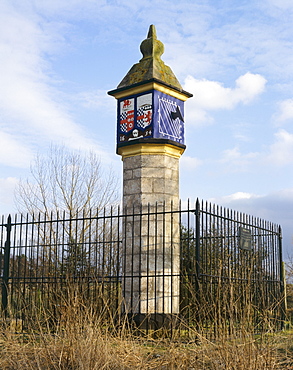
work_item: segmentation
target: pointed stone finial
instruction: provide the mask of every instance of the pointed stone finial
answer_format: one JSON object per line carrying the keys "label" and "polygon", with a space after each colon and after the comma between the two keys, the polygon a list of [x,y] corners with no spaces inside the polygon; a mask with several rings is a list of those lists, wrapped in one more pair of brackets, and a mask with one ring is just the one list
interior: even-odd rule
{"label": "pointed stone finial", "polygon": [[154,25],[150,25],[149,30],[147,37],[150,38],[155,37],[153,38],[157,39],[156,29]]}
{"label": "pointed stone finial", "polygon": [[164,44],[160,41],[157,39],[156,30],[154,25],[151,25],[146,39],[141,43],[140,48],[141,51],[144,57],[140,60],[146,60],[144,59],[151,58],[160,59],[164,51]]}
{"label": "pointed stone finial", "polygon": [[162,42],[157,39],[156,30],[154,25],[151,25],[148,32],[147,38],[143,40],[140,46],[140,49],[143,55],[143,57],[139,62],[133,66],[118,86],[117,89],[130,87],[132,85],[139,83],[147,82],[156,80],[180,90],[182,90],[181,86],[171,69],[162,61],[161,56],[164,51],[164,46]]}

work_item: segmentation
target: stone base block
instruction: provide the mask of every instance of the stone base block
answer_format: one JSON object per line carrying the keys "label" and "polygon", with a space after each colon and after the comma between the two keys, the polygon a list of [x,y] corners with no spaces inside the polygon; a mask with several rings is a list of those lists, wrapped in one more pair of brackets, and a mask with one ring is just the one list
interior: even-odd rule
{"label": "stone base block", "polygon": [[164,329],[168,330],[176,328],[178,325],[179,320],[178,319],[178,315],[174,314],[157,313],[151,314],[131,314],[127,314],[128,321],[132,327],[143,330],[155,330]]}

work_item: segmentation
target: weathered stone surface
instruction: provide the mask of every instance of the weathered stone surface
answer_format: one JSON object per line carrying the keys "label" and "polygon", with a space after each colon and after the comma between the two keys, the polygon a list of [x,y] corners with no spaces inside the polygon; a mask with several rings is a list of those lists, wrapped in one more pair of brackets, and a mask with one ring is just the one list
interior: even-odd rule
{"label": "weathered stone surface", "polygon": [[133,179],[131,178],[135,177],[134,172],[131,168],[130,170],[125,170],[123,174],[123,178],[126,180]]}
{"label": "weathered stone surface", "polygon": [[125,157],[123,163],[124,168],[123,189],[123,202],[130,215],[134,211],[139,213],[142,211],[144,215],[130,216],[125,220],[124,271],[124,279],[123,288],[126,307],[127,311],[135,313],[179,313],[179,296],[180,242],[179,215],[161,214],[153,214],[162,211],[171,209],[171,201],[174,210],[179,205],[179,159],[164,155],[138,155],[131,157]]}
{"label": "weathered stone surface", "polygon": [[138,83],[155,79],[161,81],[178,89],[183,90],[180,84],[170,68],[162,61],[161,56],[164,51],[164,46],[162,42],[157,39],[156,30],[154,25],[151,25],[146,39],[142,42],[140,47],[143,57],[139,62],[132,66],[132,67],[127,74],[123,79],[118,86],[118,88],[124,88],[132,85]]}
{"label": "weathered stone surface", "polygon": [[[179,159],[167,156],[168,155],[138,155],[136,156],[124,158],[123,164],[124,172],[123,182],[124,202],[124,206],[129,207],[151,204],[152,205],[156,204],[156,202],[170,204],[172,200],[174,204],[178,204],[179,194]],[[134,198],[126,197],[131,194],[136,195]],[[130,175],[130,171],[132,171],[132,176]]]}

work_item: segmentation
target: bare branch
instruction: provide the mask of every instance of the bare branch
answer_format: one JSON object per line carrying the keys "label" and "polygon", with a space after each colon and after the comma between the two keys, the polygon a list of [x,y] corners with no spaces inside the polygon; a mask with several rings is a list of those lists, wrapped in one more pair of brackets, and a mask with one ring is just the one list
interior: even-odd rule
{"label": "bare branch", "polygon": [[49,217],[51,211],[57,212],[59,209],[73,215],[79,210],[83,209],[86,215],[90,208],[96,208],[100,209],[117,202],[118,198],[117,183],[117,178],[111,169],[106,173],[103,172],[100,159],[92,152],[85,153],[68,150],[61,146],[52,146],[47,156],[37,155],[30,168],[31,176],[30,178],[20,182],[16,190],[15,197],[17,207],[20,212],[27,212],[30,214],[37,212],[41,212]]}

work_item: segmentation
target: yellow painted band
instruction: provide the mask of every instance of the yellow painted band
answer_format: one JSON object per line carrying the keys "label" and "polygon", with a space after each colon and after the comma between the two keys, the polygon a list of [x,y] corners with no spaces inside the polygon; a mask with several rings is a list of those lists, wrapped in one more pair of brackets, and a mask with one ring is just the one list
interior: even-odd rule
{"label": "yellow painted band", "polygon": [[144,84],[131,88],[112,94],[116,99],[118,99],[131,95],[133,95],[145,92],[154,89],[163,93],[171,96],[183,101],[185,101],[190,97],[185,94],[181,92],[160,84],[156,82],[149,82],[151,83]]}
{"label": "yellow painted band", "polygon": [[124,160],[124,158],[141,155],[166,155],[175,158],[180,158],[184,151],[184,148],[180,148],[172,145],[170,144],[156,144],[150,143],[152,144],[134,144],[126,146],[120,147],[118,149],[118,154],[122,156],[122,160]]}

